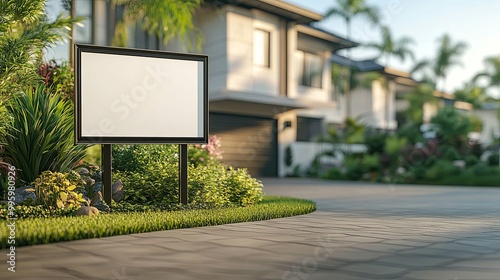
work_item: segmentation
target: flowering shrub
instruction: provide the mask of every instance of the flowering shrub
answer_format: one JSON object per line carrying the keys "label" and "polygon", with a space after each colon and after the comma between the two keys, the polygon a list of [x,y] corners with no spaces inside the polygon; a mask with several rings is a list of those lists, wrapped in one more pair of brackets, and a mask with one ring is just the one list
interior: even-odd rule
{"label": "flowering shrub", "polygon": [[200,165],[205,165],[222,160],[221,140],[219,136],[214,135],[210,135],[209,138],[208,144],[202,144],[192,145],[188,151],[188,157],[189,163],[196,166]]}

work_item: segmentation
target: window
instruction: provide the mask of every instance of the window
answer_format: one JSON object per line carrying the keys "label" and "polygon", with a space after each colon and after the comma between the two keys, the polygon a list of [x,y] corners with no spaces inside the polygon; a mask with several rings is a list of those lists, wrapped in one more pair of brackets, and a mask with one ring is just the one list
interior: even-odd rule
{"label": "window", "polygon": [[297,117],[297,141],[308,142],[315,141],[318,137],[322,135],[323,131],[322,119],[317,118],[301,117]]}
{"label": "window", "polygon": [[322,58],[317,54],[302,51],[298,51],[298,59],[299,59],[298,63],[300,74],[300,84],[306,86],[311,87],[322,88],[322,68],[323,70],[322,63]]}
{"label": "window", "polygon": [[270,68],[270,32],[259,29],[255,29],[253,35],[253,64],[259,66],[266,67]]}
{"label": "window", "polygon": [[82,18],[81,24],[77,25],[74,32],[74,38],[75,42],[80,43],[93,43],[93,26],[92,15],[93,5],[91,0],[79,0],[74,2],[76,5],[75,10],[76,16]]}

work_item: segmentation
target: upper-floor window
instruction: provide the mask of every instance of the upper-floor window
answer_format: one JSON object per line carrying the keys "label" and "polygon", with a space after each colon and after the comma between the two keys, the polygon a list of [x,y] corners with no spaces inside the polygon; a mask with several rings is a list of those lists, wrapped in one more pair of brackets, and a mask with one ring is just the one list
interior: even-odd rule
{"label": "upper-floor window", "polygon": [[311,87],[322,88],[322,75],[323,69],[322,64],[323,64],[321,56],[317,54],[312,53],[298,50],[298,67],[300,75],[300,84],[306,86]]}
{"label": "upper-floor window", "polygon": [[76,0],[75,3],[75,10],[76,16],[82,18],[81,24],[76,25],[74,33],[74,38],[75,42],[80,43],[93,43],[93,17],[92,19],[93,1],[91,0]]}
{"label": "upper-floor window", "polygon": [[266,67],[270,67],[270,32],[263,30],[259,29],[255,29],[253,33],[253,64],[259,66]]}

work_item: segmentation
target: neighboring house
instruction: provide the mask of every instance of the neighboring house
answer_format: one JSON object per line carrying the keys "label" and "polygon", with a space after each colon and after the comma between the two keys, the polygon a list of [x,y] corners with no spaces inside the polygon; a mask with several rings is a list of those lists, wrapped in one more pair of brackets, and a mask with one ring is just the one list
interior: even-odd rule
{"label": "neighboring house", "polygon": [[479,142],[485,146],[489,146],[489,145],[493,144],[493,140],[500,137],[500,131],[499,110],[499,106],[498,102],[493,103],[485,103],[481,105],[481,108],[473,110],[471,114],[481,119],[483,126],[483,128],[479,136]]}
{"label": "neighboring house", "polygon": [[372,60],[354,61],[350,61],[346,58],[338,55],[333,55],[330,62],[343,66],[349,66],[356,71],[356,78],[358,82],[357,86],[352,87],[350,92],[351,98],[350,104],[352,117],[373,128],[381,130],[393,130],[397,129],[396,114],[398,108],[405,106],[397,102],[406,94],[417,84],[410,76],[410,74],[387,67],[381,65]]}

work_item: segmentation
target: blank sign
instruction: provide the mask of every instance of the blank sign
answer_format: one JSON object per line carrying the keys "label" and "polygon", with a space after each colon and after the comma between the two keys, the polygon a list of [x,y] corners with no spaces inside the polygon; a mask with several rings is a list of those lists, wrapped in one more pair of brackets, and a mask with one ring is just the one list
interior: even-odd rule
{"label": "blank sign", "polygon": [[174,143],[178,144],[197,143],[206,143],[208,139],[208,101],[207,82],[208,56],[202,55],[188,54],[132,49],[76,45],[76,96],[75,101],[76,143],[110,144],[131,143]]}

